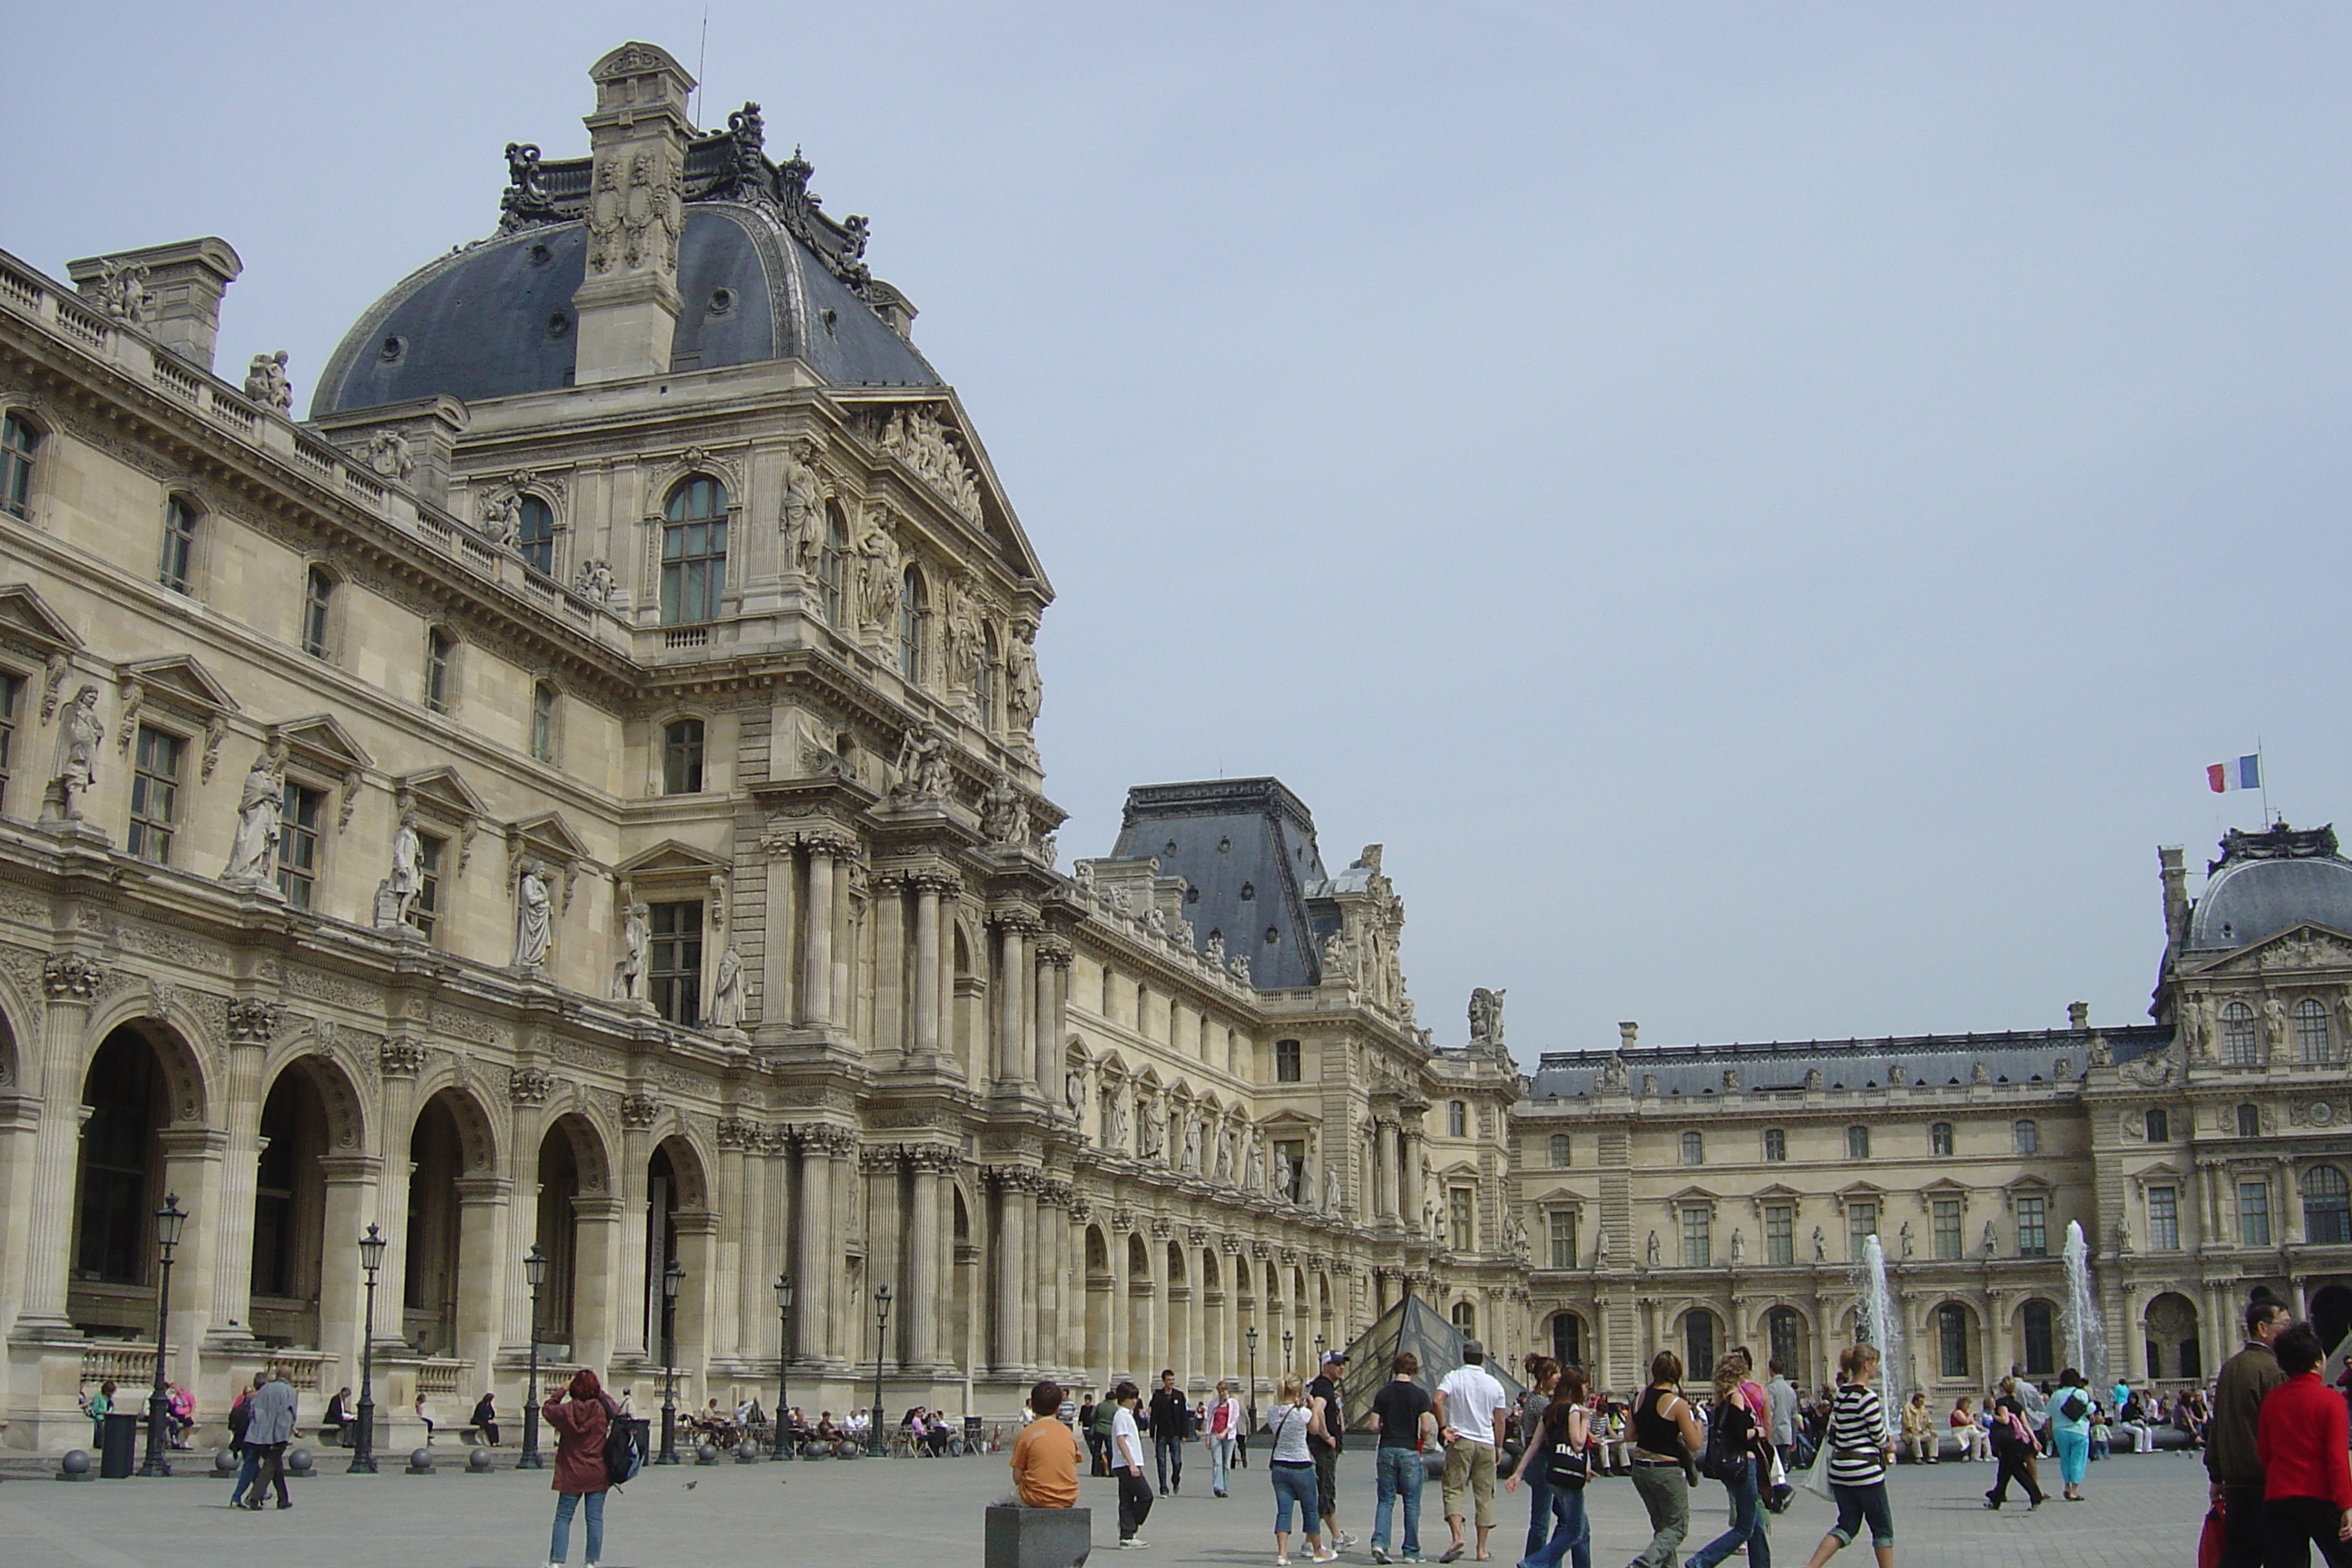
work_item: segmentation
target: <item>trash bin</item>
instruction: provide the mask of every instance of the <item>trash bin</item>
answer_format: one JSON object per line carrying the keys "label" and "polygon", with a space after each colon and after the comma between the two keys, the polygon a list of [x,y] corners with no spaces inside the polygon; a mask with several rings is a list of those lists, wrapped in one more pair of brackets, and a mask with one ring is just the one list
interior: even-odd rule
{"label": "trash bin", "polygon": [[100,1475],[103,1479],[125,1479],[132,1476],[137,1467],[141,1419],[137,1415],[116,1413],[105,1416]]}

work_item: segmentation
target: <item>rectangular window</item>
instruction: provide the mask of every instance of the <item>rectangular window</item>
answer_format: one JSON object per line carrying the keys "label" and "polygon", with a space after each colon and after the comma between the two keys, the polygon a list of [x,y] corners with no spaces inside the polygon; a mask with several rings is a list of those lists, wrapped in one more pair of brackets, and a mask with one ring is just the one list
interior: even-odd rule
{"label": "rectangular window", "polygon": [[305,576],[305,595],[301,618],[301,644],[305,653],[323,658],[327,656],[331,624],[333,581],[321,568],[312,567]]}
{"label": "rectangular window", "polygon": [[1969,1376],[1968,1344],[1968,1317],[1965,1309],[1954,1304],[1948,1304],[1938,1309],[1937,1321],[1941,1375],[1947,1379],[1959,1379]]}
{"label": "rectangular window", "polygon": [[651,1001],[662,1017],[683,1026],[695,1026],[700,1023],[703,931],[703,905],[698,900],[651,904],[649,910],[651,935],[648,966]]}
{"label": "rectangular window", "polygon": [[1870,1132],[1868,1127],[1864,1125],[1854,1125],[1846,1130],[1847,1159],[1855,1162],[1867,1161],[1870,1157]]}
{"label": "rectangular window", "polygon": [[684,719],[668,723],[664,730],[664,794],[674,795],[700,793],[704,786],[705,725],[700,719]]}
{"label": "rectangular window", "polygon": [[1276,1041],[1276,1078],[1277,1082],[1289,1083],[1301,1082],[1303,1077],[1300,1041],[1286,1039]]}
{"label": "rectangular window", "polygon": [[284,783],[278,857],[278,884],[290,908],[313,910],[315,884],[320,864],[320,826],[325,806],[325,793],[289,780]]}
{"label": "rectangular window", "polygon": [[2055,1356],[2055,1312],[2049,1301],[2027,1301],[2022,1312],[2025,1371],[2031,1375],[2047,1375],[2057,1370]]}
{"label": "rectangular window", "polygon": [[1794,1242],[1794,1208],[1788,1205],[1772,1205],[1766,1207],[1764,1214],[1767,1264],[1780,1266],[1792,1265],[1795,1261]]}
{"label": "rectangular window", "polygon": [[1567,1168],[1570,1163],[1570,1135],[1564,1133],[1550,1134],[1549,1141],[1549,1164],[1554,1168]]}
{"label": "rectangular window", "polygon": [[1878,1232],[1878,1205],[1874,1202],[1852,1202],[1847,1205],[1851,1259],[1858,1262],[1864,1258],[1867,1238]]}
{"label": "rectangular window", "polygon": [[143,724],[138,727],[131,789],[131,819],[126,846],[132,856],[159,864],[168,864],[177,817],[176,805],[184,742],[178,737]]}
{"label": "rectangular window", "polygon": [[424,703],[431,711],[446,713],[449,707],[451,665],[454,649],[454,640],[438,627],[427,630],[424,690]]}
{"label": "rectangular window", "polygon": [[1682,1210],[1683,1262],[1685,1267],[1703,1268],[1711,1266],[1711,1214],[1706,1208],[1694,1206]]}
{"label": "rectangular window", "polygon": [[2238,1200],[2241,1244],[2249,1247],[2267,1247],[2272,1245],[2272,1231],[2267,1181],[2254,1180],[2238,1183]]}
{"label": "rectangular window", "polygon": [[1954,1152],[1953,1131],[1952,1124],[1946,1122],[1931,1123],[1930,1133],[1931,1155],[1937,1157],[1950,1157]]}
{"label": "rectangular window", "polygon": [[530,736],[530,754],[537,761],[551,763],[555,761],[558,729],[557,724],[557,693],[552,686],[543,681],[533,685]]}
{"label": "rectangular window", "polygon": [[1549,1215],[1550,1267],[1555,1269],[1570,1269],[1576,1268],[1578,1257],[1575,1215],[1573,1211],[1554,1211]]}
{"label": "rectangular window", "polygon": [[1935,1256],[1940,1260],[1959,1260],[1963,1255],[1961,1201],[1958,1199],[1937,1199],[1932,1202],[1932,1225]]}
{"label": "rectangular window", "polygon": [[16,734],[18,714],[18,703],[26,684],[21,677],[0,672],[0,809],[5,809],[9,800],[9,785],[16,738]]}
{"label": "rectangular window", "polygon": [[1787,1160],[1787,1149],[1785,1131],[1777,1127],[1764,1131],[1764,1159],[1770,1163],[1781,1163]]}
{"label": "rectangular window", "polygon": [[193,508],[180,498],[168,499],[158,580],[166,588],[184,595],[188,593],[197,515]]}
{"label": "rectangular window", "polygon": [[1467,1187],[1456,1187],[1450,1190],[1449,1247],[1457,1251],[1475,1251],[1476,1247],[1473,1190]]}
{"label": "rectangular window", "polygon": [[2021,1196],[2016,1199],[2018,1252],[2021,1258],[2039,1258],[2047,1256],[2047,1199],[2041,1196]]}
{"label": "rectangular window", "polygon": [[446,839],[421,832],[418,836],[419,858],[419,889],[410,907],[409,923],[429,942],[434,941],[441,912],[440,900]]}
{"label": "rectangular window", "polygon": [[2033,1121],[2021,1120],[2013,1123],[2013,1138],[2015,1152],[2021,1154],[2033,1154],[2039,1152],[2038,1126]]}
{"label": "rectangular window", "polygon": [[2147,1197],[2151,1248],[2158,1250],[2176,1250],[2179,1247],[2176,1189],[2170,1186],[2152,1186],[2147,1191]]}

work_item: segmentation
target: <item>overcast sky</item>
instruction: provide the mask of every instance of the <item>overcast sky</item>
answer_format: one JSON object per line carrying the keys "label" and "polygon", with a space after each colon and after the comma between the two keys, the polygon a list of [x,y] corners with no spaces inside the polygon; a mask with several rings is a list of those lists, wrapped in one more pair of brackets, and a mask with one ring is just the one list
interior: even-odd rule
{"label": "overcast sky", "polygon": [[[2258,823],[2258,798],[2206,793],[2203,765],[2265,743],[2275,807],[2295,822],[2352,819],[2347,625],[2347,207],[2352,12],[2339,5],[777,5],[712,0],[701,122],[759,99],[774,155],[803,143],[829,212],[872,216],[871,264],[921,307],[916,339],[961,394],[1059,594],[1040,643],[1048,695],[1041,731],[1066,856],[1107,852],[1130,783],[1274,773],[1310,803],[1333,869],[1374,840],[1409,907],[1404,960],[1424,1022],[1459,1041],[1469,986],[1506,986],[1515,1053],[1610,1043],[1626,1018],[1653,1043],[2050,1026],[2079,998],[2109,1024],[2142,1016],[2161,945],[2156,845],[2182,842],[2200,867],[2223,825]],[[299,399],[349,322],[412,267],[493,229],[509,140],[583,153],[591,62],[631,37],[697,61],[702,5],[129,5],[89,0],[13,15],[7,185],[0,245],[59,277],[69,258],[209,232],[240,251],[220,363],[289,347]]]}

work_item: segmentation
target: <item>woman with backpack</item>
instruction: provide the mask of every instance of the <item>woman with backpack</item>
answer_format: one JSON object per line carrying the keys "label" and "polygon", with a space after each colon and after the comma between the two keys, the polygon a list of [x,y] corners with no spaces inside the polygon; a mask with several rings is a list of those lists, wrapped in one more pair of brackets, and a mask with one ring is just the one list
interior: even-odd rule
{"label": "woman with backpack", "polygon": [[1523,1558],[1517,1568],[1557,1568],[1563,1556],[1573,1557],[1573,1568],[1591,1568],[1591,1530],[1584,1500],[1585,1484],[1592,1471],[1593,1426],[1588,1407],[1589,1390],[1582,1369],[1571,1365],[1556,1368],[1549,1402],[1534,1424],[1518,1468],[1506,1482],[1506,1490],[1516,1489],[1523,1478],[1542,1477],[1552,1522],[1548,1542]]}
{"label": "woman with backpack", "polygon": [[1714,1375],[1715,1396],[1709,1417],[1702,1466],[1704,1472],[1725,1484],[1731,1510],[1729,1529],[1686,1559],[1685,1568],[1712,1568],[1744,1546],[1748,1568],[1770,1568],[1769,1544],[1761,1497],[1767,1482],[1770,1455],[1769,1413],[1756,1405],[1745,1359],[1735,1353],[1720,1363]]}
{"label": "woman with backpack", "polygon": [[2060,1463],[2063,1485],[2062,1496],[2066,1500],[2085,1500],[2081,1489],[2086,1473],[2094,1408],[2083,1373],[2070,1366],[2062,1373],[2058,1392],[2049,1405],[2056,1451]]}
{"label": "woman with backpack", "polygon": [[595,1373],[584,1368],[576,1371],[566,1388],[550,1394],[541,1410],[556,1437],[557,1452],[551,1486],[558,1494],[547,1568],[558,1568],[566,1562],[572,1520],[585,1498],[586,1531],[585,1563],[593,1568],[601,1562],[604,1502],[608,1489],[615,1483],[604,1451],[620,1413],[605,1394]]}

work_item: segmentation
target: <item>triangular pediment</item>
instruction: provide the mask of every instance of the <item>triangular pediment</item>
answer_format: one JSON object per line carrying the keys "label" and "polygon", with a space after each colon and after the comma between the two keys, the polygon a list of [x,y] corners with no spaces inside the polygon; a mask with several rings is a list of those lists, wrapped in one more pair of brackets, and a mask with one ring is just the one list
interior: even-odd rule
{"label": "triangular pediment", "polygon": [[[986,535],[1013,575],[1033,579],[1043,588],[1046,584],[1041,564],[1019,522],[989,458],[953,391],[908,399],[903,392],[877,395],[867,406],[875,408],[876,431],[886,431],[894,414],[900,416],[901,434],[898,446],[883,449],[901,458],[947,505],[947,509]],[[961,459],[972,489],[960,499],[952,470],[942,473],[940,452],[907,427],[911,420],[928,420],[951,443],[953,456]]]}
{"label": "triangular pediment", "polygon": [[2220,961],[2192,971],[2200,974],[2235,974],[2290,969],[2352,968],[2352,935],[2308,920],[2234,952]]}
{"label": "triangular pediment", "polygon": [[1783,1184],[1774,1183],[1758,1190],[1752,1196],[1759,1204],[1769,1202],[1797,1202],[1801,1200],[1805,1194]]}
{"label": "triangular pediment", "polygon": [[1307,1130],[1318,1125],[1314,1120],[1294,1110],[1285,1110],[1265,1118],[1259,1124],[1262,1128],[1271,1131],[1295,1129]]}
{"label": "triangular pediment", "polygon": [[1591,1201],[1586,1195],[1565,1184],[1557,1184],[1543,1192],[1532,1195],[1531,1201],[1538,1204],[1569,1202],[1580,1203]]}
{"label": "triangular pediment", "polygon": [[2181,1174],[2180,1169],[2171,1160],[2160,1160],[2156,1163],[2137,1169],[2132,1173],[2135,1178],[2142,1181],[2154,1180],[2177,1180]]}
{"label": "triangular pediment", "polygon": [[1697,1184],[1691,1184],[1668,1195],[1667,1202],[1672,1203],[1696,1202],[1716,1202],[1719,1198],[1717,1194]]}
{"label": "triangular pediment", "polygon": [[509,825],[507,834],[510,844],[527,843],[539,852],[567,860],[585,861],[593,858],[586,846],[557,813],[550,812]]}
{"label": "triangular pediment", "polygon": [[75,650],[83,647],[83,640],[27,584],[0,584],[0,637],[10,637],[33,645],[45,653]]}
{"label": "triangular pediment", "polygon": [[1931,1194],[1947,1196],[1965,1194],[1969,1189],[1962,1184],[1949,1177],[1941,1177],[1922,1186],[1920,1190],[1922,1194]]}
{"label": "triangular pediment", "polygon": [[444,767],[404,775],[394,782],[397,795],[413,798],[416,805],[461,821],[487,816],[487,809],[480,798],[467,786],[455,769]]}
{"label": "triangular pediment", "polygon": [[325,767],[339,774],[373,764],[363,747],[331,715],[320,714],[277,724],[271,731],[272,738],[314,765]]}
{"label": "triangular pediment", "polygon": [[173,656],[131,663],[121,667],[121,682],[126,690],[135,685],[147,700],[194,710],[206,715],[236,713],[239,706],[225,687],[191,656]]}
{"label": "triangular pediment", "polygon": [[675,839],[668,839],[638,853],[616,868],[623,875],[634,877],[669,874],[704,876],[725,873],[732,869],[730,862],[707,851]]}
{"label": "triangular pediment", "polygon": [[2054,1184],[2043,1176],[2029,1172],[2013,1178],[2003,1185],[2003,1191],[2013,1197],[2020,1194],[2030,1195],[2054,1192]]}

